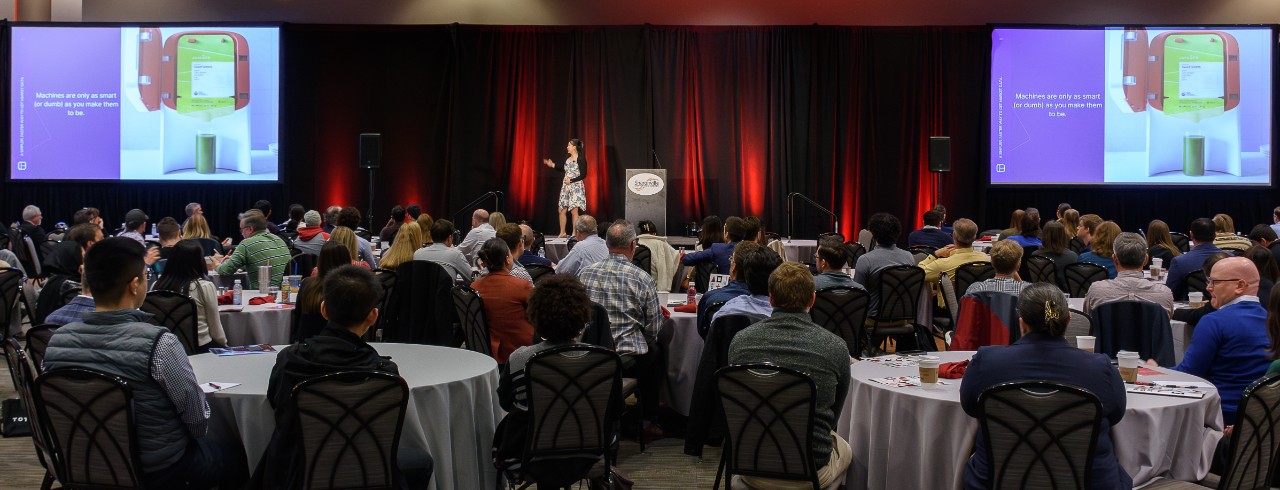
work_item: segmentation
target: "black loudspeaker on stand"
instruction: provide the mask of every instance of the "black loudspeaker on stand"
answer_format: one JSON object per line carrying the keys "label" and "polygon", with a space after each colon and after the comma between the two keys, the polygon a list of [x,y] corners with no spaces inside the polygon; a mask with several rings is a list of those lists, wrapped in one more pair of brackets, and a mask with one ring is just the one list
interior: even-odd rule
{"label": "black loudspeaker on stand", "polygon": [[931,136],[929,140],[929,170],[935,175],[935,205],[941,203],[940,174],[951,170],[951,138],[948,136]]}
{"label": "black loudspeaker on stand", "polygon": [[377,232],[374,228],[374,171],[380,167],[382,156],[381,133],[360,133],[358,141],[359,167],[368,170],[369,204],[367,215],[368,223],[368,230],[372,233]]}

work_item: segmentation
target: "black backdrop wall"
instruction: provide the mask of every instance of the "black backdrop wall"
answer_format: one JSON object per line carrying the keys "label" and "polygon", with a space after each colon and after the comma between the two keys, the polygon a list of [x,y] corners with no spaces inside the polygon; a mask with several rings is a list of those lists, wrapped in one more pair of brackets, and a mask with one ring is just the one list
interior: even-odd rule
{"label": "black backdrop wall", "polygon": [[[568,27],[471,26],[453,25],[422,26],[286,25],[283,30],[281,183],[244,185],[4,183],[0,204],[5,222],[17,219],[22,206],[33,202],[44,209],[47,221],[67,220],[79,206],[99,206],[109,222],[119,222],[129,208],[140,207],[156,218],[180,215],[186,202],[201,202],[219,234],[235,231],[234,214],[265,197],[281,212],[296,201],[312,209],[337,204],[368,208],[367,173],[356,168],[358,133],[383,133],[383,168],[375,172],[374,219],[380,227],[393,204],[421,203],[434,218],[470,214],[462,206],[485,191],[503,190],[508,218],[527,219],[539,229],[553,232],[560,176],[540,164],[542,158],[563,159],[567,139],[583,138],[589,163],[587,212],[603,218],[623,217],[623,170],[661,165],[669,170],[671,233],[706,214],[763,216],[769,229],[787,233],[786,194],[799,191],[838,213],[841,231],[851,236],[872,212],[894,212],[911,228],[940,195],[952,218],[975,217],[985,227],[1002,227],[1012,207],[1036,206],[1046,211],[1065,201],[1134,229],[1159,216],[1179,230],[1194,217],[1227,211],[1239,224],[1265,221],[1274,202],[1272,188],[1251,190],[1026,188],[985,188],[985,97],[990,38],[986,27],[834,27],[830,26],[722,27],[654,26]],[[927,168],[927,139],[935,134],[953,137],[953,172],[941,176],[938,188]],[[799,204],[794,235],[807,236],[833,229],[829,218]]]}

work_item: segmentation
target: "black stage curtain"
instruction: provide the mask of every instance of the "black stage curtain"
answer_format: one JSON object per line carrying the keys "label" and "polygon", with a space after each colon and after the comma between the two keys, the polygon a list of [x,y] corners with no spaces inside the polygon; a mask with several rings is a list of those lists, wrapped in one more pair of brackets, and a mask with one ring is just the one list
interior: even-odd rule
{"label": "black stage curtain", "polygon": [[[287,25],[283,30],[281,184],[230,185],[5,183],[0,201],[12,221],[25,203],[40,204],[50,222],[68,219],[79,206],[99,206],[112,224],[135,206],[157,218],[180,215],[186,202],[201,201],[217,233],[234,233],[234,215],[262,197],[274,202],[278,222],[291,202],[319,209],[335,203],[370,211],[368,172],[357,168],[357,135],[366,131],[383,134],[383,165],[373,173],[373,228],[381,228],[394,204],[420,203],[432,217],[453,219],[467,229],[470,201],[488,191],[502,191],[508,220],[528,219],[537,229],[554,232],[561,175],[542,165],[542,159],[564,160],[566,140],[579,137],[586,143],[588,212],[602,219],[623,217],[624,169],[661,166],[669,170],[668,233],[675,234],[705,214],[762,216],[770,230],[805,238],[834,229],[830,217],[797,200],[794,225],[788,225],[788,193],[802,193],[838,215],[839,230],[851,238],[873,212],[890,212],[902,218],[904,230],[920,225],[920,214],[940,199],[949,209],[949,219],[975,216],[983,228],[1002,227],[1013,207],[1035,206],[1047,212],[1065,201],[1134,229],[1159,216],[1180,230],[1195,216],[1227,211],[1241,224],[1265,220],[1272,188],[1237,191],[1181,189],[986,188],[985,110],[990,37],[987,27],[687,26],[530,27],[452,25],[424,26]],[[936,177],[927,171],[927,141],[933,135],[952,136],[953,171]]]}

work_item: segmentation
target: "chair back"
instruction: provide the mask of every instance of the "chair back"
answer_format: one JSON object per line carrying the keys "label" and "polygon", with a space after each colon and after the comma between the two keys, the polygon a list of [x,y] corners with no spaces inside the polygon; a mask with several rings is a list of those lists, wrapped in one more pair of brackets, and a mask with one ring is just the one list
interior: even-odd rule
{"label": "chair back", "polygon": [[995,274],[994,268],[990,262],[984,261],[976,261],[967,263],[957,267],[955,271],[956,293],[962,296],[966,294],[970,285],[988,279],[994,278]]}
{"label": "chair back", "polygon": [[1218,485],[1219,489],[1269,488],[1274,475],[1277,456],[1280,451],[1280,374],[1270,374],[1254,382],[1243,391],[1237,412],[1237,420],[1228,444],[1230,461]]}
{"label": "chair back", "polygon": [[18,309],[19,299],[22,295],[22,284],[24,276],[23,272],[16,268],[0,268],[0,335],[7,336],[13,326],[9,324],[14,320],[20,321],[20,317],[16,313]]}
{"label": "chair back", "polygon": [[42,324],[28,330],[26,337],[27,344],[26,349],[26,353],[36,367],[35,375],[39,374],[50,339],[55,332],[60,326],[55,324]]}
{"label": "chair back", "polygon": [[1186,275],[1184,281],[1188,292],[1201,292],[1206,301],[1210,296],[1207,287],[1208,281],[1202,269],[1195,269]]}
{"label": "chair back", "polygon": [[631,262],[642,270],[651,275],[653,274],[651,267],[652,267],[652,261],[651,250],[646,245],[637,245]]}
{"label": "chair back", "polygon": [[300,275],[306,277],[310,275],[312,271],[316,266],[318,259],[318,255],[304,253],[300,253],[292,256],[285,269],[287,274],[296,275]]}
{"label": "chair back", "polygon": [[525,383],[528,402],[529,429],[523,458],[526,468],[530,462],[547,459],[608,456],[606,450],[610,444],[612,430],[617,418],[616,410],[620,402],[621,364],[617,353],[599,347],[587,345],[572,345],[541,351],[530,358],[525,369]]}
{"label": "chair back", "polygon": [[937,248],[931,246],[925,245],[916,245],[908,248],[908,251],[914,255],[920,254],[931,255],[935,255]]}
{"label": "chair back", "polygon": [[86,369],[66,368],[47,371],[35,379],[33,392],[40,418],[46,430],[58,480],[66,488],[140,488],[143,483],[131,390],[126,381],[118,377]]}
{"label": "chair back", "polygon": [[30,236],[23,235],[21,240],[15,244],[14,251],[18,258],[23,268],[31,278],[39,278],[44,277],[42,266],[36,246]]}
{"label": "chair back", "polygon": [[582,342],[588,344],[598,346],[613,351],[616,347],[607,310],[600,304],[592,302],[592,317],[582,334]]}
{"label": "chair back", "polygon": [[38,459],[42,467],[46,469],[46,481],[54,472],[54,460],[48,440],[48,433],[38,412],[33,393],[34,380],[39,374],[40,365],[23,353],[18,342],[15,338],[11,337],[4,341],[3,349],[17,394],[26,413]]}
{"label": "chair back", "polygon": [[1087,245],[1078,237],[1073,237],[1068,243],[1068,249],[1078,254],[1082,253]]}
{"label": "chair back", "polygon": [[1094,282],[1108,279],[1108,274],[1106,268],[1097,264],[1086,262],[1078,262],[1066,265],[1063,270],[1065,283],[1063,289],[1074,298],[1084,298],[1087,294],[1090,285]]}
{"label": "chair back", "polygon": [[961,294],[957,294],[954,282],[945,271],[940,276],[938,283],[946,305],[950,319],[950,329],[954,330],[958,321],[960,309],[962,304],[960,300]]}
{"label": "chair back", "polygon": [[535,286],[539,283],[541,279],[555,273],[553,268],[551,266],[540,264],[531,264],[525,266],[526,271],[527,271],[532,279]]}
{"label": "chair back", "polygon": [[980,429],[988,442],[989,480],[993,489],[1039,488],[1044,489],[1090,489],[1093,457],[1096,448],[1102,414],[1101,404],[1097,396],[1085,389],[1065,384],[1045,381],[1021,381],[996,385],[983,391],[978,400]]}
{"label": "chair back", "polygon": [[1070,309],[1070,319],[1065,331],[1064,335],[1069,344],[1073,346],[1077,346],[1076,337],[1093,335],[1094,329],[1094,323],[1092,317],[1082,311],[1074,309]]}
{"label": "chair back", "polygon": [[1008,345],[1020,338],[1021,332],[1019,327],[1017,306],[1018,296],[1009,293],[994,291],[982,291],[962,296],[961,306],[950,348],[954,350],[977,350],[980,346],[997,345]]}
{"label": "chair back", "polygon": [[709,286],[710,276],[718,272],[718,265],[713,261],[700,262],[695,267],[695,286],[700,294],[707,292]]}
{"label": "chair back", "polygon": [[916,319],[917,313],[917,307],[924,285],[925,271],[919,267],[912,265],[897,265],[883,268],[876,272],[879,277],[879,295],[880,301],[877,313],[878,320]]}
{"label": "chair back", "polygon": [[376,272],[376,277],[379,281],[382,287],[382,296],[379,302],[379,316],[375,327],[365,335],[372,335],[376,336],[378,330],[382,330],[391,325],[395,325],[398,320],[397,311],[398,305],[393,304],[393,300],[397,298],[394,294],[397,278],[396,272],[392,270],[384,269],[379,268]]}
{"label": "chair back", "polygon": [[1173,245],[1179,249],[1183,253],[1190,251],[1190,239],[1186,234],[1179,232],[1170,232],[1171,238]]}
{"label": "chair back", "polygon": [[545,249],[545,236],[542,232],[534,231],[534,240],[531,245],[530,249],[535,255],[541,250]]}
{"label": "chair back", "polygon": [[817,469],[812,448],[812,438],[815,422],[816,385],[808,375],[798,371],[767,363],[728,366],[717,371],[717,388],[728,430],[723,452],[727,465],[726,478],[731,479],[732,475],[755,476],[768,478],[809,481],[818,489]]}
{"label": "chair back", "polygon": [[1042,248],[1039,246],[1032,245],[1030,246],[1026,246],[1022,247],[1023,250],[1024,258],[1030,256]]}
{"label": "chair back", "polygon": [[1020,277],[1026,282],[1037,283],[1043,282],[1057,285],[1056,267],[1054,262],[1051,258],[1041,255],[1028,256],[1024,254],[1020,273]]}
{"label": "chair back", "polygon": [[579,240],[574,236],[570,236],[566,241],[566,254],[572,250]]}
{"label": "chair back", "polygon": [[1143,359],[1153,359],[1162,366],[1173,366],[1175,362],[1170,321],[1167,311],[1158,304],[1145,301],[1115,301],[1102,304],[1092,309],[1092,315],[1095,322],[1096,352],[1103,353],[1114,358],[1119,350],[1137,351]]}
{"label": "chair back", "polygon": [[466,286],[453,286],[452,295],[454,309],[463,331],[467,349],[494,358],[490,335],[485,316],[483,301],[475,290]]}
{"label": "chair back", "polygon": [[341,372],[312,378],[299,383],[293,388],[292,397],[299,438],[298,442],[304,461],[302,478],[303,488],[318,489],[380,488],[385,489],[397,488],[399,478],[396,463],[400,434],[407,405],[409,389],[403,378],[389,373],[364,371],[360,372]]}
{"label": "chair back", "polygon": [[166,327],[178,337],[188,355],[192,355],[199,346],[197,308],[194,300],[187,296],[171,291],[150,291],[147,295],[140,309],[153,315],[149,322],[156,325]]}
{"label": "chair back", "polygon": [[867,253],[866,247],[857,242],[849,242],[844,244],[848,256],[847,259],[847,267],[854,268],[858,259]]}
{"label": "chair back", "polygon": [[817,291],[814,304],[810,310],[810,315],[813,322],[844,339],[850,355],[860,359],[864,348],[866,331],[864,324],[869,306],[869,295],[865,290],[848,287],[831,287]]}
{"label": "chair back", "polygon": [[394,313],[397,323],[388,326],[384,335],[385,341],[455,347],[461,345],[460,332],[455,332],[456,317],[450,291],[453,286],[453,276],[437,263],[423,260],[412,260],[401,264],[396,271],[396,282],[393,292]]}

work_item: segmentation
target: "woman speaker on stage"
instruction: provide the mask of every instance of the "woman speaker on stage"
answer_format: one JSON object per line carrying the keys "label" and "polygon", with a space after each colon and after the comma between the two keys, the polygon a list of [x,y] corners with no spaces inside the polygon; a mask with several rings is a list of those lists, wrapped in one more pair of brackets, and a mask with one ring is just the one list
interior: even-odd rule
{"label": "woman speaker on stage", "polygon": [[557,164],[548,158],[543,160],[543,164],[565,173],[558,201],[560,230],[559,237],[566,237],[566,211],[571,211],[573,220],[570,225],[577,220],[579,210],[585,210],[586,203],[584,182],[586,175],[587,161],[583,149],[583,142],[579,139],[571,139],[566,146],[567,157],[563,165]]}

